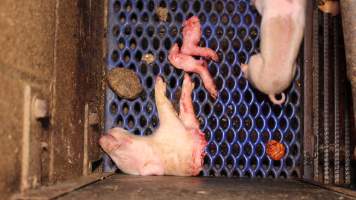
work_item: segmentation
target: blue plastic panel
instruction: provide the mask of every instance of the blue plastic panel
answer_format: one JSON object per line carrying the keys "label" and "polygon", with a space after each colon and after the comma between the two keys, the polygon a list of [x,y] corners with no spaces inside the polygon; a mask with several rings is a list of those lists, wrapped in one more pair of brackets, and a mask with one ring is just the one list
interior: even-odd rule
{"label": "blue plastic panel", "polygon": [[[108,70],[117,67],[124,67],[136,71],[144,87],[145,91],[143,95],[137,99],[132,101],[118,98],[110,89],[107,90],[106,105],[106,129],[118,126],[122,127],[137,135],[150,135],[159,124],[154,99],[154,80],[157,75],[162,75],[168,84],[168,96],[173,102],[177,102],[176,92],[181,88],[183,73],[170,65],[167,59],[168,49],[176,42],[181,43],[182,39],[181,29],[183,21],[193,15],[199,16],[202,26],[203,33],[201,44],[216,50],[221,58],[219,63],[209,62],[209,69],[215,80],[219,91],[219,95],[216,101],[210,98],[201,81],[197,75],[191,75],[196,85],[193,95],[194,108],[201,123],[201,127],[209,143],[206,152],[203,175],[207,176],[268,177],[300,177],[301,155],[301,135],[300,106],[301,86],[299,82],[301,76],[299,68],[296,80],[288,91],[287,102],[282,106],[273,106],[266,96],[252,88],[242,76],[240,69],[240,64],[245,63],[254,52],[258,51],[259,41],[259,24],[260,18],[257,13],[249,4],[249,0],[221,1],[193,1],[123,0],[109,0],[108,59]],[[265,153],[265,143],[272,138],[282,142],[286,147],[286,156],[280,161],[272,161]],[[169,11],[167,22],[160,22],[154,10],[159,6],[167,7]],[[156,59],[153,64],[148,65],[141,61],[141,57],[148,52],[155,55]],[[106,156],[105,170],[110,171],[116,168]]]}

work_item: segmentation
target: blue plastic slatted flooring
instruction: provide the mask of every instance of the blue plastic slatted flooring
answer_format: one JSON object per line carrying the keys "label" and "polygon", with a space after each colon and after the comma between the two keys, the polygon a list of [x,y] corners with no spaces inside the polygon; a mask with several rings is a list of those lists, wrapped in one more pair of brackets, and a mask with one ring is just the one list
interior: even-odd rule
{"label": "blue plastic slatted flooring", "polygon": [[[201,81],[197,75],[192,75],[196,88],[193,95],[194,108],[201,123],[201,127],[209,143],[206,152],[203,175],[208,176],[265,177],[301,177],[301,120],[300,100],[301,95],[300,70],[298,70],[296,80],[288,91],[287,103],[282,106],[273,106],[266,96],[253,89],[243,77],[240,68],[240,64],[245,62],[254,52],[258,51],[259,39],[259,19],[257,12],[249,4],[249,0],[221,1],[195,1],[181,0],[177,1],[109,0],[108,59],[108,70],[117,67],[124,67],[136,71],[144,87],[145,91],[142,96],[132,101],[118,98],[110,89],[107,90],[106,105],[106,129],[118,126],[122,127],[137,135],[150,135],[159,124],[154,99],[154,80],[157,75],[162,75],[168,84],[168,96],[172,101],[177,102],[176,92],[181,88],[183,73],[169,64],[167,57],[169,48],[177,41],[181,45],[182,37],[181,30],[183,21],[192,15],[196,15],[200,18],[203,32],[201,44],[216,50],[221,58],[219,63],[209,62],[209,69],[215,80],[219,91],[219,98],[215,101],[210,98]],[[272,138],[282,142],[286,147],[286,157],[279,161],[272,161],[265,153],[265,143]],[[160,22],[154,10],[159,6],[167,7],[169,11],[167,22]],[[140,60],[145,53],[153,53],[157,60],[149,66]],[[116,168],[106,156],[105,171],[111,171]]]}

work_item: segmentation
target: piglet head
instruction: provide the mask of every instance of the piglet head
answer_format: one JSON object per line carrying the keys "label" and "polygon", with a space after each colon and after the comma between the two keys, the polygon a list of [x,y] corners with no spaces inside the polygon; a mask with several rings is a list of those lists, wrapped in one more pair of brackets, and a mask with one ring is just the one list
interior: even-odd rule
{"label": "piglet head", "polygon": [[126,132],[126,131],[120,128],[116,128],[109,131],[109,133],[103,136],[99,139],[99,143],[102,148],[111,158],[115,163],[123,172],[136,175],[140,175],[140,168],[139,170],[140,163],[144,162],[145,157],[140,155],[139,151],[140,147],[137,142],[132,139]]}
{"label": "piglet head", "polygon": [[131,134],[125,130],[117,127],[112,129],[105,135],[100,138],[99,143],[103,149],[111,158],[120,169],[125,173],[135,175],[162,175],[164,172],[163,165],[161,164],[159,156],[154,152],[149,137],[141,137]]}

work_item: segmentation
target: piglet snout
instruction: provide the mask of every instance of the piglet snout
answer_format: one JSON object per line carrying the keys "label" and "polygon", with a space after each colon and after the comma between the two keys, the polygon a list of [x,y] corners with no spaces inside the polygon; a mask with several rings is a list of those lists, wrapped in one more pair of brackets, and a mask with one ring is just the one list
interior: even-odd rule
{"label": "piglet snout", "polygon": [[102,136],[101,136],[99,140],[99,143],[101,147],[102,147],[105,152],[111,152],[115,150],[120,146],[118,141],[117,141],[115,137],[114,138],[111,134],[107,134]]}

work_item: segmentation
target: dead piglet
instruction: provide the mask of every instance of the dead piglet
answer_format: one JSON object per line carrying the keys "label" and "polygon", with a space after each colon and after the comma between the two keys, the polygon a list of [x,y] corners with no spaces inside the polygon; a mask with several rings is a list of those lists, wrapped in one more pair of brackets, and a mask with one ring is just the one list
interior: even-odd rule
{"label": "dead piglet", "polygon": [[119,168],[125,173],[135,175],[166,175],[189,176],[198,175],[202,168],[203,159],[206,142],[203,134],[199,128],[199,123],[194,113],[191,96],[194,86],[187,73],[184,78],[182,89],[182,94],[180,100],[180,111],[179,116],[175,111],[171,103],[165,95],[166,91],[166,84],[159,76],[156,80],[155,89],[155,96],[156,104],[160,121],[160,125],[156,131],[150,136],[137,136],[128,132],[121,128],[112,128],[106,135],[101,137],[99,142],[104,151],[108,154]]}

